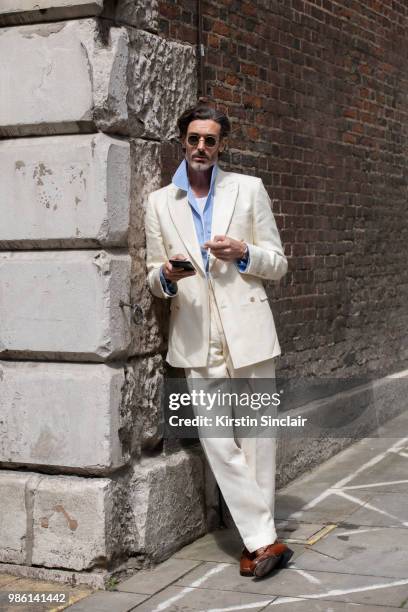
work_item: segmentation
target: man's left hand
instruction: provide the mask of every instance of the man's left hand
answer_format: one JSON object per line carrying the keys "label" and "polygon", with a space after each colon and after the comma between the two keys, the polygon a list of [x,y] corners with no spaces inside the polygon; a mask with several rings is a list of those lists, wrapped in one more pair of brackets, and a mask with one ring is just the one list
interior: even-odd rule
{"label": "man's left hand", "polygon": [[224,261],[232,261],[242,259],[246,250],[246,243],[223,235],[216,235],[213,240],[207,241],[203,246],[210,249],[211,254],[217,258]]}

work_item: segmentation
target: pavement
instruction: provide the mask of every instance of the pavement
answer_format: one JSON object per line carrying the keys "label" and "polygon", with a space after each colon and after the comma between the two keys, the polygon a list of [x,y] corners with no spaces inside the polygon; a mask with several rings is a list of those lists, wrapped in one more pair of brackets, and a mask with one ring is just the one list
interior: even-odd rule
{"label": "pavement", "polygon": [[140,571],[116,585],[113,591],[93,591],[86,587],[70,589],[66,604],[9,604],[6,598],[7,593],[26,590],[62,592],[65,585],[23,579],[0,573],[0,611],[5,612],[56,612],[64,609],[74,612],[254,612],[262,611],[295,612],[383,612],[408,609],[408,411],[382,426],[376,438],[367,438],[359,441],[277,492],[275,518],[279,537],[295,551],[289,566],[262,579],[240,577],[238,567],[242,544],[236,529],[221,529],[207,535],[180,550],[169,559],[150,570]]}

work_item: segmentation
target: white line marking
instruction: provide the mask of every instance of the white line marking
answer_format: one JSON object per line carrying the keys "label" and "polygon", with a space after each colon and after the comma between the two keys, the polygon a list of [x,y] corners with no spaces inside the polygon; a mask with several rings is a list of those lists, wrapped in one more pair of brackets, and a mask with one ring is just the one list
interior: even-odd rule
{"label": "white line marking", "polygon": [[287,520],[301,517],[304,512],[315,507],[320,502],[332,494],[334,489],[341,488],[355,478],[359,474],[368,468],[373,466],[380,462],[389,452],[394,452],[394,450],[398,450],[408,441],[407,437],[399,440],[390,448],[376,456],[372,458],[353,472],[330,487],[302,507],[302,509],[291,514],[287,518]]}
{"label": "white line marking", "polygon": [[304,570],[296,568],[293,568],[293,566],[290,568],[297,572],[305,578],[310,582],[314,584],[319,584],[322,582],[318,578],[310,574]]}
{"label": "white line marking", "polygon": [[404,446],[404,449],[394,449],[389,451],[389,452],[400,455],[401,456],[408,457],[408,455],[405,451],[406,449]]}
{"label": "white line marking", "polygon": [[230,612],[242,610],[246,610],[249,608],[253,608],[261,606],[265,606],[274,600],[265,600],[263,601],[255,602],[251,603],[243,604],[236,606],[227,607],[223,608],[216,608],[206,609],[198,612]]}
{"label": "white line marking", "polygon": [[384,529],[384,527],[375,527],[377,528],[357,529],[340,533],[337,533],[336,536],[338,537],[340,536],[360,534],[363,533],[376,531]]}
{"label": "white line marking", "polygon": [[352,485],[343,487],[341,487],[341,490],[349,490],[363,488],[368,488],[380,486],[390,486],[398,484],[404,484],[408,483],[408,480],[397,480],[395,481],[388,481],[372,483],[356,485]]}
{"label": "white line marking", "polygon": [[172,604],[176,601],[181,599],[188,593],[192,592],[195,588],[200,586],[204,582],[211,576],[224,570],[224,569],[231,564],[223,563],[222,565],[221,563],[216,566],[212,568],[208,571],[202,576],[193,582],[191,586],[183,588],[179,593],[159,604],[152,612],[160,612],[168,608]]}
{"label": "white line marking", "polygon": [[404,579],[388,583],[376,584],[368,586],[349,588],[351,589],[336,589],[323,593],[306,595],[302,594],[297,597],[282,597],[272,602],[270,606],[284,603],[295,602],[300,599],[304,600],[311,599],[323,599],[329,596],[338,596],[348,594],[368,591],[394,587],[408,584],[408,579]]}
{"label": "white line marking", "polygon": [[378,513],[394,519],[403,525],[408,527],[408,522],[404,522],[398,517],[390,513],[380,509],[367,502],[363,502],[359,499],[346,493],[340,490],[335,494],[347,499],[367,509],[374,511]]}

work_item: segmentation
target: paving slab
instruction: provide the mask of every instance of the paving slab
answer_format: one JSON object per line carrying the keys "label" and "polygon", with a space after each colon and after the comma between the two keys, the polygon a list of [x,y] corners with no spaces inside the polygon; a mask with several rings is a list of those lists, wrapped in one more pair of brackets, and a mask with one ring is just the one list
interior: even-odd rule
{"label": "paving slab", "polygon": [[0,589],[5,585],[11,584],[13,582],[19,579],[18,578],[18,577],[7,574],[2,574],[4,573],[0,574]]}
{"label": "paving slab", "polygon": [[408,530],[403,528],[389,528],[385,527],[377,530],[372,529],[368,530],[363,527],[357,530],[346,540],[343,534],[344,529],[338,534],[334,532],[330,534],[311,548],[306,550],[296,561],[296,566],[307,571],[311,570],[375,576],[406,579],[408,572]]}
{"label": "paving slab", "polygon": [[[304,510],[304,506],[309,502],[300,495],[299,497],[280,495],[276,501],[275,518],[278,520],[285,519],[289,519],[293,516],[297,517],[304,522],[308,522],[334,523],[345,519],[351,515],[360,508],[360,503],[344,498],[332,493],[312,508]],[[368,502],[373,494],[369,491],[364,491],[359,494],[358,499],[364,503]]]}
{"label": "paving slab", "polygon": [[[237,568],[243,547],[242,541],[235,529],[223,529],[205,535],[188,546],[184,547],[173,556],[172,559],[189,559],[201,561],[220,563],[234,563]],[[290,542],[290,547],[294,552],[292,559],[295,559],[304,552],[304,545]],[[280,536],[280,529],[277,527],[278,536]]]}
{"label": "paving slab", "polygon": [[[316,601],[308,599],[288,598],[279,598],[265,608],[265,612],[275,609],[284,612],[395,612],[397,608],[386,606],[377,606],[353,604],[346,604],[342,602],[324,601],[325,600]],[[276,608],[271,606],[277,606]]]}
{"label": "paving slab", "polygon": [[[306,473],[276,493],[277,505],[281,497],[293,496],[308,502],[327,489],[334,487],[346,477],[351,477],[356,471],[362,470],[350,479],[350,486],[359,477],[365,478],[372,470],[377,469],[383,464],[383,459],[371,465],[372,462],[383,455],[387,456],[393,454],[388,450],[399,441],[401,436],[397,438],[364,439],[343,450],[310,472]],[[400,422],[400,432],[407,431],[407,422]],[[406,416],[404,421],[408,420]]]}
{"label": "paving slab", "polygon": [[[388,452],[380,462],[353,478],[347,486],[342,489],[350,493],[358,493],[362,490],[369,490],[372,492],[400,492],[402,493],[408,491],[408,458],[398,453]],[[404,449],[400,453],[407,453]]]}
{"label": "paving slab", "polygon": [[[369,503],[354,512],[351,518],[353,523],[363,526],[385,526],[408,527],[408,485],[406,485],[406,493],[398,493],[394,492],[382,493],[378,493],[370,498]],[[360,492],[356,491],[348,491],[354,496],[360,498]]]}
{"label": "paving slab", "polygon": [[[245,612],[256,612],[264,609],[274,598],[266,596],[243,593],[235,593],[223,590],[215,591],[209,591],[205,588],[185,588],[172,586],[167,588],[163,591],[144,602],[134,609],[138,612],[159,612],[163,611],[170,612],[219,612],[223,610]],[[88,612],[92,612],[90,608]]]}
{"label": "paving slab", "polygon": [[130,578],[120,583],[117,588],[118,591],[151,595],[164,588],[196,567],[201,564],[201,561],[196,561],[188,559],[180,559],[174,558],[166,561],[151,569],[140,571]]}
{"label": "paving slab", "polygon": [[225,563],[233,563],[239,560],[243,546],[239,533],[234,529],[222,529],[207,534],[187,546],[184,547],[173,556],[177,559],[187,559],[218,562]]}
{"label": "paving slab", "polygon": [[135,608],[139,604],[146,599],[146,595],[109,591],[98,591],[86,599],[75,604],[69,607],[69,611],[76,612],[129,612]]}
{"label": "paving slab", "polygon": [[300,522],[296,520],[290,520],[288,521],[276,521],[275,526],[278,534],[278,538],[288,543],[302,543],[306,544],[312,537],[319,534],[323,527],[323,523],[316,523]]}
{"label": "paving slab", "polygon": [[221,572],[210,573],[217,564],[205,563],[176,582],[176,586],[190,587],[207,576],[203,585],[208,590],[239,592],[267,595],[292,597],[293,596],[328,599],[352,603],[391,605],[398,607],[408,598],[408,579],[379,578],[372,576],[341,574],[326,572],[307,572],[296,568],[296,564],[291,563],[288,569],[273,573],[263,579],[249,578],[240,576],[235,566],[229,565]]}

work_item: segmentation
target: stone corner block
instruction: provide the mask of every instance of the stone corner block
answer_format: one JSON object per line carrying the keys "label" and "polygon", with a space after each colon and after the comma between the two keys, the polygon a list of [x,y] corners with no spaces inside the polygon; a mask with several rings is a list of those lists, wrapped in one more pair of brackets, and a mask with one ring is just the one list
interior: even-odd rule
{"label": "stone corner block", "polygon": [[69,19],[96,15],[100,14],[103,8],[104,0],[2,0],[0,7],[0,26],[11,24],[21,24],[41,21]]}
{"label": "stone corner block", "polygon": [[0,562],[5,563],[25,564],[27,557],[27,541],[26,537],[27,523],[26,496],[26,488],[32,474],[2,470],[0,473],[0,486],[1,490],[0,503]]}
{"label": "stone corner block", "polygon": [[181,547],[204,534],[207,529],[205,511],[205,492],[203,458],[197,453],[182,450],[170,455],[145,459],[133,465],[133,472],[128,483],[129,501],[137,531],[137,548],[140,553],[144,553],[157,562],[163,560]]}
{"label": "stone corner block", "polygon": [[111,500],[113,484],[109,479],[87,479],[68,476],[42,476],[33,493],[34,498],[32,515],[33,535],[32,564],[50,567],[62,567],[77,570],[89,569],[96,565],[104,564],[109,559],[110,553],[109,539],[107,531],[110,524],[112,507]]}
{"label": "stone corner block", "polygon": [[116,557],[131,552],[134,546],[134,534],[129,520],[130,514],[127,499],[128,492],[124,486],[108,478],[85,478],[73,476],[53,476],[30,472],[21,473],[2,469],[0,473],[0,488],[2,492],[0,499],[0,562],[68,569],[79,571],[97,569],[106,569]]}
{"label": "stone corner block", "polygon": [[2,289],[2,299],[0,303],[0,357],[23,359],[44,359],[92,361],[109,361],[126,355],[131,341],[130,327],[131,323],[129,308],[120,306],[120,301],[129,302],[131,264],[129,255],[101,251],[48,251],[0,252],[0,285]]}
{"label": "stone corner block", "polygon": [[126,103],[127,91],[128,37],[125,27],[112,27],[105,33],[102,25],[94,19],[79,20],[12,27],[0,30],[0,57],[13,58],[13,61],[0,62],[0,79],[3,85],[0,101],[0,136],[11,136],[77,132],[99,130],[126,133],[128,116]]}
{"label": "stone corner block", "polygon": [[46,466],[84,473],[105,475],[123,466],[130,456],[130,447],[123,439],[124,431],[133,430],[132,412],[122,398],[122,393],[125,383],[124,367],[101,364],[85,364],[21,361],[0,361],[0,462],[7,467],[26,465],[32,469],[38,466]]}
{"label": "stone corner block", "polygon": [[21,138],[0,141],[0,165],[2,169],[2,196],[0,200],[0,248],[5,249],[61,248],[66,247],[127,246],[130,204],[129,200],[130,184],[130,144],[122,140],[99,133],[90,135],[69,135],[38,138]]}
{"label": "stone corner block", "polygon": [[129,34],[129,92],[128,101],[131,130],[132,135],[163,140],[168,140],[178,137],[176,125],[176,119],[188,106],[192,106],[196,100],[197,90],[195,49],[190,45],[170,41],[151,33],[139,30],[132,30]]}

